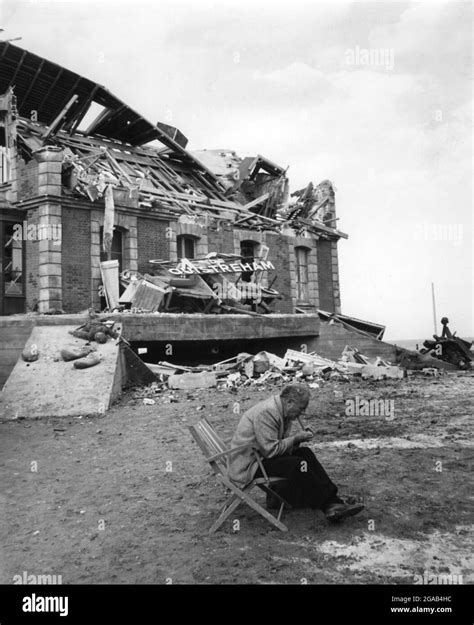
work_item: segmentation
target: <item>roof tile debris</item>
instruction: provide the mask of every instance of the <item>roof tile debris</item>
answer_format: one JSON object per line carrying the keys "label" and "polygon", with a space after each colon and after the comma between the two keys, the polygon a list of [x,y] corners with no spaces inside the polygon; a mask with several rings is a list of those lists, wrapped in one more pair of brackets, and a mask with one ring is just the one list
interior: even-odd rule
{"label": "roof tile debris", "polygon": [[[97,201],[102,198],[107,184],[113,184],[116,198],[143,210],[166,212],[171,215],[212,216],[222,221],[229,221],[241,228],[280,231],[285,228],[294,228],[298,234],[304,230],[321,237],[335,240],[346,235],[335,228],[334,189],[328,180],[315,187],[312,182],[303,190],[290,194],[287,170],[261,155],[241,157],[229,150],[204,150],[193,153],[185,149],[187,140],[178,129],[160,122],[154,125],[100,85],[58,65],[7,42],[0,42],[0,93],[14,91],[19,153],[24,160],[30,160],[37,150],[49,146],[63,148],[63,192]],[[94,106],[100,109],[95,118],[90,121],[87,116]],[[87,129],[80,128],[87,118]],[[158,140],[162,146],[149,145]]]}

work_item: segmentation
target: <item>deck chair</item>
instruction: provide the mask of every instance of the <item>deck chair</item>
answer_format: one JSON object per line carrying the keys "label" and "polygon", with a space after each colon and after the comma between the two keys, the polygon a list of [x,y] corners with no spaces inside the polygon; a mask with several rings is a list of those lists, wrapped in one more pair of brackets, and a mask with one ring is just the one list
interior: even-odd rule
{"label": "deck chair", "polygon": [[[230,495],[221,510],[217,519],[211,527],[209,533],[215,532],[241,503],[245,503],[266,519],[274,526],[283,531],[289,530],[281,521],[281,515],[285,505],[291,508],[290,504],[281,497],[272,487],[276,483],[285,481],[285,478],[275,477],[268,477],[263,466],[262,459],[257,449],[252,448],[263,476],[253,480],[242,489],[235,485],[228,476],[228,461],[232,453],[248,448],[248,445],[242,445],[231,450],[218,435],[207,420],[203,418],[196,424],[188,427],[191,433],[216,475],[230,491]],[[253,499],[250,493],[256,486],[268,493],[274,495],[280,502],[278,517],[274,516]]]}

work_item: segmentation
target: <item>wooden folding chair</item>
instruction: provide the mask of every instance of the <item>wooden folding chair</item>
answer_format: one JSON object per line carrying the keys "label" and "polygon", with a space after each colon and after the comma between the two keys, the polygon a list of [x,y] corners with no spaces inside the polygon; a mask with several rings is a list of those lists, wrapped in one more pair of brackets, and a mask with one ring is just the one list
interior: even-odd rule
{"label": "wooden folding chair", "polygon": [[[217,519],[210,529],[210,533],[215,532],[241,503],[244,502],[266,519],[273,525],[282,531],[288,531],[288,529],[280,520],[283,509],[286,504],[291,509],[290,504],[283,499],[271,486],[286,479],[285,478],[275,477],[268,477],[263,466],[260,455],[257,449],[252,447],[255,456],[263,476],[254,479],[242,489],[235,485],[228,476],[228,469],[229,457],[234,453],[250,447],[245,445],[230,449],[214,430],[207,420],[204,418],[195,425],[189,426],[191,433],[216,475],[231,492],[229,497],[221,510]],[[280,509],[277,517],[274,516],[253,499],[250,493],[255,486],[275,496],[280,502]]]}

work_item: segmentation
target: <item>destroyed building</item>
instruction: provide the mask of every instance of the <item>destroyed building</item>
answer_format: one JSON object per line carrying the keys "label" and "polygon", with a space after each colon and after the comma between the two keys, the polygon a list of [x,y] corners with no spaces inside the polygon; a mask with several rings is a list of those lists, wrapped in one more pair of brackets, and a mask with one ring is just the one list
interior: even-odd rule
{"label": "destroyed building", "polygon": [[[0,410],[9,410],[13,418],[30,413],[32,401],[38,414],[58,414],[105,412],[126,382],[137,381],[143,364],[137,354],[147,353],[147,361],[197,364],[267,350],[278,363],[285,354],[308,354],[312,364],[338,360],[348,345],[381,362],[397,362],[400,357],[398,347],[382,341],[384,326],[341,314],[337,243],[348,236],[337,228],[334,186],[327,180],[290,193],[287,169],[260,155],[240,157],[232,150],[187,150],[187,139],[181,131],[162,122],[151,123],[103,87],[71,71],[5,41],[0,46],[0,235],[2,243],[0,282]],[[65,365],[80,347],[79,342],[92,333],[96,343],[91,359],[97,367],[89,375],[83,367]],[[100,312],[114,326],[112,342],[102,331],[92,332]],[[82,406],[63,395],[67,388],[81,389]],[[367,366],[368,360],[350,365],[354,368]]]}
{"label": "destroyed building", "polygon": [[[151,260],[162,260],[177,264],[180,259],[203,259],[209,254],[222,254],[243,263],[244,271],[237,265],[225,275],[234,283],[252,282],[257,276],[259,284],[277,294],[266,312],[279,313],[314,312],[319,308],[332,312],[340,312],[337,241],[346,235],[336,229],[334,192],[330,182],[308,187],[289,198],[286,170],[261,156],[240,159],[231,151],[189,153],[186,149],[187,139],[179,130],[162,123],[150,123],[100,85],[10,43],[1,43],[0,93],[1,161],[0,177],[1,235],[4,243],[0,295],[0,314],[58,310],[73,314],[89,307],[102,310],[107,302],[101,298],[101,261],[108,259],[103,244],[105,190],[111,187],[113,207],[113,236],[109,258],[118,260],[120,272],[154,275]],[[252,263],[264,259],[264,270],[256,272]]]}

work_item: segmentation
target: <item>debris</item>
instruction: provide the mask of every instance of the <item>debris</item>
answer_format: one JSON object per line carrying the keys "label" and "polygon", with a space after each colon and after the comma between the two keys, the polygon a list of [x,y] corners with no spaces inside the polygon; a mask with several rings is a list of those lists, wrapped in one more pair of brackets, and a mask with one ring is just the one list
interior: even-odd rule
{"label": "debris", "polygon": [[253,369],[254,373],[259,374],[265,373],[270,367],[270,362],[265,352],[259,352],[253,359]]}
{"label": "debris", "polygon": [[370,364],[369,359],[364,356],[355,348],[349,346],[345,346],[341,356],[341,360],[345,362],[353,362],[361,364]]}
{"label": "debris", "polygon": [[432,367],[422,368],[422,373],[426,376],[431,376],[438,377],[439,373],[440,375],[440,370],[437,369]]}
{"label": "debris", "polygon": [[171,375],[168,379],[168,384],[170,388],[179,389],[211,388],[217,386],[217,379],[215,373],[210,371],[205,371],[198,373],[184,373]]}
{"label": "debris", "polygon": [[173,374],[177,373],[177,369],[171,366],[165,366],[161,363],[157,364],[149,363],[145,363],[148,368],[157,376],[161,378],[166,378]]}
{"label": "debris", "polygon": [[143,397],[143,404],[148,405],[154,405],[156,403],[154,399],[149,398],[145,397],[144,399]]}
{"label": "debris", "polygon": [[[362,365],[359,371],[364,379],[368,378],[375,379],[375,380],[388,378],[397,379],[403,379],[406,375],[406,371],[401,368],[396,366],[370,365]],[[353,362],[348,364],[349,367],[354,366]]]}
{"label": "debris", "polygon": [[244,372],[247,377],[249,379],[253,378],[255,370],[254,368],[254,364],[253,360],[249,360],[244,363]]}
{"label": "debris", "polygon": [[320,319],[328,321],[331,324],[338,323],[349,329],[355,329],[359,332],[367,335],[378,340],[382,340],[386,327],[382,325],[341,314],[328,312],[318,309],[318,314]]}
{"label": "debris", "polygon": [[[109,260],[100,263],[100,267],[104,291],[108,309],[113,310],[117,308],[119,301],[119,264],[118,260]],[[104,247],[106,241],[105,226],[104,224]],[[112,243],[112,235],[110,233],[108,241]],[[106,215],[105,219],[107,220],[107,204],[106,207]]]}
{"label": "debris", "polygon": [[136,287],[132,302],[132,307],[134,310],[138,310],[142,312],[154,312],[158,311],[165,296],[170,289],[168,288],[163,289],[163,288],[146,280],[141,280]]}
{"label": "debris", "polygon": [[328,371],[334,369],[341,369],[336,362],[324,358],[313,352],[309,353],[305,352],[299,352],[291,349],[287,349],[284,359],[286,363],[292,362],[295,363],[303,363],[312,365],[315,369]]}
{"label": "debris", "polygon": [[120,338],[120,348],[125,377],[129,385],[144,384],[150,384],[157,381],[155,372],[151,370],[150,366],[142,361],[140,357],[132,350],[127,342],[122,338]]}

